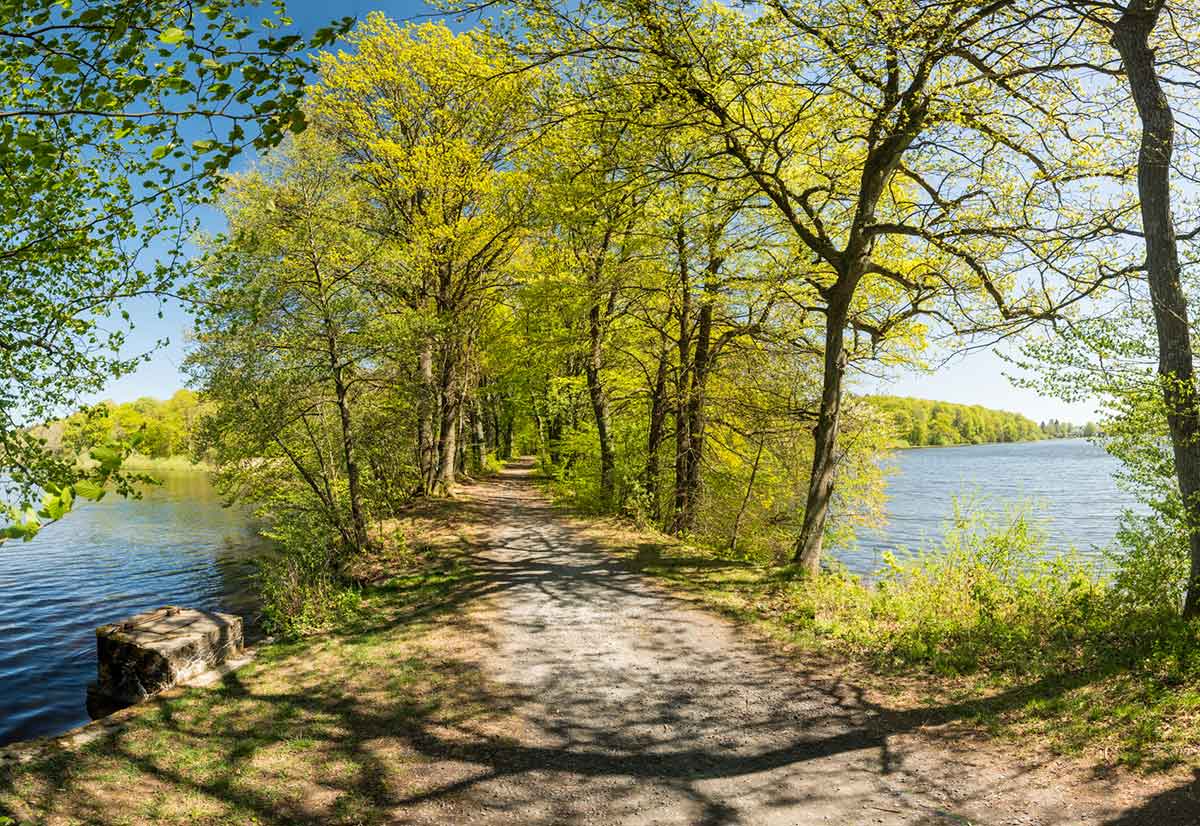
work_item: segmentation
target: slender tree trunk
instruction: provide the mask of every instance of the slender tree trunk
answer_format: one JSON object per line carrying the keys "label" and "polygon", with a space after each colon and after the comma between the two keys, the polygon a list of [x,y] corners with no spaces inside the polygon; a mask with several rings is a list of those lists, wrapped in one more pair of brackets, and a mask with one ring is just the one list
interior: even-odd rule
{"label": "slender tree trunk", "polygon": [[471,449],[473,471],[482,472],[487,448],[487,434],[485,428],[484,408],[477,395],[472,401],[469,412],[469,418],[473,435]]}
{"label": "slender tree trunk", "polygon": [[612,503],[614,496],[614,483],[615,461],[610,432],[610,413],[607,395],[603,386],[600,371],[603,363],[602,332],[602,309],[599,303],[594,303],[589,312],[589,357],[585,367],[586,378],[598,436],[601,463],[600,474],[600,488],[602,500],[606,505]]}
{"label": "slender tree trunk", "polygon": [[420,475],[421,494],[427,495],[431,493],[435,484],[436,461],[436,448],[434,419],[435,395],[432,340],[427,338],[422,342],[418,357],[418,374],[419,378],[418,397],[418,468]]}
{"label": "slender tree trunk", "polygon": [[651,393],[650,415],[647,446],[648,450],[644,478],[647,495],[649,499],[652,518],[657,522],[661,516],[661,501],[659,455],[664,436],[667,411],[666,382],[669,365],[665,334],[662,338],[654,384]]}
{"label": "slender tree trunk", "polygon": [[848,300],[830,300],[826,324],[823,385],[818,421],[814,429],[813,457],[802,527],[794,549],[793,561],[807,574],[814,575],[819,571],[825,524],[834,487],[836,460],[836,446],[840,420],[843,381],[847,363],[844,347],[844,329],[848,313]]}
{"label": "slender tree trunk", "polygon": [[467,455],[469,450],[470,432],[465,414],[466,405],[464,399],[460,396],[457,401],[458,413],[456,420],[456,432],[458,436],[455,455],[455,465],[457,474],[464,476],[467,472]]}
{"label": "slender tree trunk", "polygon": [[335,370],[335,393],[339,413],[344,457],[347,473],[348,491],[356,549],[361,552],[367,547],[368,541],[364,511],[362,505],[360,470],[356,458],[355,441],[347,388],[341,377],[341,370]]}
{"label": "slender tree trunk", "polygon": [[681,292],[678,341],[678,376],[676,384],[675,429],[675,448],[674,516],[672,524],[672,533],[681,534],[690,529],[689,519],[690,515],[687,498],[688,454],[690,447],[687,410],[688,391],[691,374],[691,290],[683,229],[679,227],[676,234],[676,241]]}
{"label": "slender tree trunk", "polygon": [[687,531],[695,525],[701,494],[702,479],[701,472],[706,425],[705,408],[706,388],[711,366],[711,340],[713,311],[711,283],[706,289],[706,298],[698,313],[688,404],[688,443],[686,455],[685,500],[685,517],[682,521]]}
{"label": "slender tree trunk", "polygon": [[449,492],[455,482],[458,440],[459,398],[456,386],[456,375],[455,354],[449,351],[445,356],[439,391],[441,413],[440,430],[437,448],[438,463],[437,467],[436,486],[443,495]]}
{"label": "slender tree trunk", "polygon": [[739,507],[731,533],[729,548],[731,552],[736,552],[742,522],[751,496],[765,443],[765,439],[761,439],[758,445],[754,461],[747,485],[746,491]]}
{"label": "slender tree trunk", "polygon": [[561,413],[556,411],[550,419],[547,429],[547,435],[548,451],[550,459],[552,465],[557,466],[561,460],[560,447],[562,428],[562,418]]}
{"label": "slender tree trunk", "polygon": [[1171,206],[1171,168],[1175,120],[1156,69],[1155,54],[1149,43],[1166,0],[1132,0],[1113,29],[1113,43],[1120,55],[1143,128],[1138,164],[1138,184],[1146,251],[1146,268],[1157,331],[1159,354],[1158,369],[1174,456],[1176,474],[1188,525],[1191,566],[1183,612],[1186,617],[1200,616],[1200,419],[1187,302],[1181,283],[1181,268]]}

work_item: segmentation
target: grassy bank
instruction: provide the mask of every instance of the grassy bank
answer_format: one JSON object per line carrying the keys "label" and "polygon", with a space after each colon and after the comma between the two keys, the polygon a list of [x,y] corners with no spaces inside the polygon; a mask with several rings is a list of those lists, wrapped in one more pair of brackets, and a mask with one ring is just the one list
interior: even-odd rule
{"label": "grassy bank", "polygon": [[123,461],[122,466],[127,470],[152,472],[175,471],[202,471],[209,472],[216,470],[214,466],[206,462],[194,462],[186,456],[176,456],[157,458],[136,454],[132,454]]}
{"label": "grassy bank", "polygon": [[796,648],[799,657],[812,652],[857,665],[884,693],[907,692],[930,710],[930,723],[967,721],[998,736],[1037,742],[1063,754],[1084,754],[1102,763],[1150,771],[1200,764],[1200,623],[1185,623],[1173,613],[1132,607],[1095,571],[1076,557],[1046,560],[1038,538],[1020,517],[995,523],[966,518],[953,526],[942,546],[909,561],[892,561],[872,585],[837,569],[807,581],[789,570],[730,558],[724,553],[610,523],[597,537],[636,569]]}
{"label": "grassy bank", "polygon": [[[187,456],[154,457],[133,453],[125,458],[122,462],[122,470],[152,473],[158,472],[200,471],[209,472],[215,470],[214,466],[206,462],[194,462]],[[93,469],[100,464],[89,457],[80,456],[76,463],[78,467],[86,469]]]}
{"label": "grassy bank", "polygon": [[[422,791],[421,766],[435,758],[422,749],[422,732],[496,712],[485,705],[468,652],[462,651],[462,622],[456,609],[474,578],[453,534],[443,534],[436,553],[413,550],[402,569],[386,562],[368,575],[358,615],[337,631],[301,642],[263,645],[253,663],[231,674],[215,688],[177,691],[120,714],[129,718],[122,726],[82,747],[51,747],[27,763],[0,762],[0,823],[75,824],[362,824],[388,822],[387,813],[397,800]],[[426,519],[418,525],[428,541],[435,533]]]}

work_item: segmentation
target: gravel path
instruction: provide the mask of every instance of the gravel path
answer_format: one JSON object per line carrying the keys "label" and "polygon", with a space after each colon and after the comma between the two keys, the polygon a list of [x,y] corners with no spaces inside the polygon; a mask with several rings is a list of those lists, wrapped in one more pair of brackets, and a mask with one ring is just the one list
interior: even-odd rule
{"label": "gravel path", "polygon": [[1070,761],[1010,759],[996,745],[923,731],[929,712],[890,712],[870,702],[867,693],[815,665],[811,670],[730,624],[658,589],[583,539],[579,528],[547,506],[528,479],[528,466],[517,466],[495,481],[473,486],[465,504],[486,526],[479,555],[486,574],[488,599],[472,613],[480,634],[479,666],[508,713],[488,726],[427,731],[418,747],[431,761],[423,783],[395,812],[396,823],[629,824],[990,824],[1197,824],[1194,789],[1166,791],[1143,784],[1097,778]]}

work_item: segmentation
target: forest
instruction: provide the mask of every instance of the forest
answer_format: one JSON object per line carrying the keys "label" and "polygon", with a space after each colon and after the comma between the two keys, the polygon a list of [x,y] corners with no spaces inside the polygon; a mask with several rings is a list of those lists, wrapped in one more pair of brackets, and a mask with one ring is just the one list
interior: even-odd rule
{"label": "forest", "polygon": [[196,452],[195,437],[205,410],[195,391],[182,389],[164,401],[148,396],[120,404],[107,401],[37,427],[33,432],[45,440],[45,449],[67,457],[86,457],[90,450],[114,443],[126,443],[140,455],[152,459],[179,458],[197,462],[204,458]]}
{"label": "forest", "polygon": [[976,405],[963,405],[912,398],[876,395],[865,397],[867,401],[890,417],[897,437],[907,446],[942,446],[1030,441],[1049,436],[1061,436],[1073,433],[1069,424],[1060,429],[1050,429],[1039,425],[1021,414],[992,410]]}
{"label": "forest", "polygon": [[[953,2],[618,0],[451,5],[462,17],[402,22],[379,12],[296,35],[285,16],[261,28],[224,0],[181,14],[172,4],[22,5],[33,40],[0,37],[0,73],[12,79],[0,119],[0,166],[20,183],[0,195],[0,457],[5,468],[3,538],[25,540],[106,491],[133,492],[130,455],[205,457],[225,498],[252,507],[278,545],[260,580],[275,632],[292,638],[329,628],[363,588],[351,571],[390,544],[389,528],[424,503],[456,503],[464,485],[533,455],[543,488],[558,506],[624,523],[761,572],[762,603],[804,630],[879,662],[917,664],[939,674],[1110,667],[1194,687],[1200,610],[1200,411],[1193,358],[1199,70],[1197,9],[1174,0]],[[847,575],[836,555],[884,518],[887,452],[899,446],[1002,443],[1087,433],[1121,463],[1121,484],[1139,499],[1100,568],[1044,547],[1026,520],[955,513],[946,543],[908,560],[889,556],[876,584]],[[1065,402],[1095,401],[1104,418],[1083,428],[970,406],[868,394],[876,379],[1003,342],[1028,387]],[[186,308],[186,390],[167,400],[78,408],[147,358],[129,349],[136,309]]]}

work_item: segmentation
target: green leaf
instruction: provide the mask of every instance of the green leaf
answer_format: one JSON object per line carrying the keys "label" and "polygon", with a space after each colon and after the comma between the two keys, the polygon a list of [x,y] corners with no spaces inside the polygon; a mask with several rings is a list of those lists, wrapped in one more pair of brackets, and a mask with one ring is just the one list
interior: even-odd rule
{"label": "green leaf", "polygon": [[86,479],[75,482],[74,489],[76,495],[91,501],[97,501],[104,495],[104,488],[94,481]]}
{"label": "green leaf", "polygon": [[176,45],[184,41],[187,37],[186,31],[177,27],[169,27],[161,32],[158,38],[160,42],[170,45]]}
{"label": "green leaf", "polygon": [[116,448],[109,446],[94,447],[90,452],[91,457],[102,464],[119,464],[122,458],[120,453]]}

